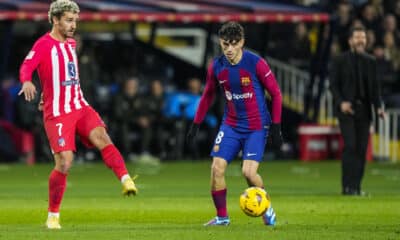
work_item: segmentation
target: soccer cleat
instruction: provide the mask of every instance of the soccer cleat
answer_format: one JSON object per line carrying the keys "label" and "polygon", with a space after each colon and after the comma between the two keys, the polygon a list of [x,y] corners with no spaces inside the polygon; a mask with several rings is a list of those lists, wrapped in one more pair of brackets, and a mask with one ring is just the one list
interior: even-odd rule
{"label": "soccer cleat", "polygon": [[55,216],[48,216],[48,218],[46,222],[46,225],[48,229],[61,229],[61,227],[59,221],[59,217]]}
{"label": "soccer cleat", "polygon": [[274,226],[276,222],[276,215],[271,205],[263,215],[262,218],[265,225]]}
{"label": "soccer cleat", "polygon": [[126,196],[135,195],[137,194],[138,190],[133,180],[137,178],[137,176],[136,175],[133,179],[129,177],[130,178],[125,179],[125,181],[121,184],[123,185],[123,189],[122,194]]}
{"label": "soccer cleat", "polygon": [[230,220],[229,217],[219,217],[217,216],[208,222],[203,225],[205,226],[228,226],[230,224]]}

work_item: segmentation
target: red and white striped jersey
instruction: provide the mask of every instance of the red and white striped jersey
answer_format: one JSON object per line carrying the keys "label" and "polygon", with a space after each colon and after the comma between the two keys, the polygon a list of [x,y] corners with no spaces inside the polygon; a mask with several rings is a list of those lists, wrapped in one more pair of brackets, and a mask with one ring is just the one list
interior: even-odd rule
{"label": "red and white striped jersey", "polygon": [[42,88],[44,105],[43,111],[46,119],[64,115],[80,109],[88,104],[84,98],[80,86],[77,55],[75,51],[76,43],[74,39],[70,38],[63,42],[58,41],[51,37],[48,32],[36,41],[33,47],[26,57],[20,69],[20,81],[23,83],[32,79],[32,73],[37,69],[38,74]]}

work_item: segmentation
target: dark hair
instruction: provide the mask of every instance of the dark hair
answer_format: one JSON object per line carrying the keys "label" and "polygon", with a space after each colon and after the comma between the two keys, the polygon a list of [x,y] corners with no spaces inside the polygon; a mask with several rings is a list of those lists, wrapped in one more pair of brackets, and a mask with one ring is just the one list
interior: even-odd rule
{"label": "dark hair", "polygon": [[235,41],[237,41],[236,42],[241,40],[244,39],[244,29],[239,23],[232,21],[231,21],[222,25],[218,32],[218,34],[219,38],[230,42]]}
{"label": "dark hair", "polygon": [[355,27],[351,27],[348,33],[348,38],[351,38],[353,36],[354,32],[356,32],[361,31],[366,33],[366,28],[362,26],[353,26]]}

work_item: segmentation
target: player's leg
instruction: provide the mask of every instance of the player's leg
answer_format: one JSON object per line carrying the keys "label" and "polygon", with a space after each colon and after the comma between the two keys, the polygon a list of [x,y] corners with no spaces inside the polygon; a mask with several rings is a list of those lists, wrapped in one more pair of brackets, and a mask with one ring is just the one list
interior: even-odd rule
{"label": "player's leg", "polygon": [[76,117],[74,113],[61,118],[56,118],[44,121],[44,125],[51,149],[54,155],[55,166],[49,177],[49,186],[48,217],[45,225],[50,229],[57,229],[61,228],[59,223],[60,213],[59,214],[60,207],[66,187],[67,176],[70,168],[71,168],[73,160],[73,151],[75,151],[75,122]]}
{"label": "player's leg", "polygon": [[84,111],[82,115],[77,124],[77,131],[85,145],[89,146],[93,146],[97,148],[101,153],[102,158],[106,166],[110,168],[121,182],[123,186],[123,194],[128,196],[131,195],[135,195],[138,191],[135,185],[133,180],[130,176],[127,169],[125,164],[124,159],[120,152],[115,146],[112,142],[106,130],[105,125],[98,114],[91,107],[87,107]]}
{"label": "player's leg", "polygon": [[206,226],[210,226],[217,225],[226,226],[230,224],[230,221],[228,216],[227,207],[226,197],[227,195],[227,191],[225,179],[225,171],[228,164],[226,160],[222,158],[218,157],[214,157],[211,167],[211,194],[216,211],[216,217],[212,219],[208,222],[203,225]]}
{"label": "player's leg", "polygon": [[258,173],[259,163],[263,160],[263,156],[265,148],[265,145],[267,137],[267,132],[264,128],[263,130],[254,131],[247,134],[244,141],[243,154],[243,158],[242,173],[246,180],[249,186],[254,186],[263,188],[264,184],[261,177]]}
{"label": "player's leg", "polygon": [[211,168],[211,193],[213,200],[215,206],[217,211],[217,216],[222,217],[226,217],[228,216],[227,212],[226,203],[226,194],[227,192],[225,178],[225,171],[227,167],[227,161],[223,159],[218,157],[214,157],[213,160]]}
{"label": "player's leg", "polygon": [[[262,129],[264,130],[255,131],[248,134],[245,141],[243,151],[243,161],[242,172],[247,181],[249,186],[254,186],[264,188],[263,178],[258,174],[259,163],[263,160],[263,154],[265,149],[265,145],[268,133],[266,129]],[[276,219],[276,215],[271,205],[267,210],[265,214],[263,214],[262,218],[265,225],[269,225],[271,226],[275,225]],[[266,198],[269,198],[268,194]]]}
{"label": "player's leg", "polygon": [[111,169],[121,182],[123,186],[123,194],[128,196],[131,195],[136,195],[138,191],[136,186],[133,180],[130,176],[126,167],[123,157],[119,151],[112,142],[104,127],[96,127],[90,132],[89,137],[90,142],[101,152],[102,158],[107,167]]}
{"label": "player's leg", "polygon": [[225,171],[227,167],[229,162],[236,156],[241,147],[240,137],[236,135],[232,128],[226,125],[222,125],[217,135],[211,154],[213,157],[213,161],[211,167],[211,193],[215,208],[216,208],[217,216],[209,222],[205,224],[205,226],[216,225],[229,225],[230,221],[228,216],[226,200],[227,193],[227,189],[225,179]]}
{"label": "player's leg", "polygon": [[70,168],[71,168],[73,160],[73,151],[64,151],[62,152],[54,154],[55,163],[55,167],[51,173],[49,177],[49,197],[48,218],[46,224],[49,229],[60,229],[61,227],[59,221],[60,216],[59,212],[61,203],[65,192],[67,180],[67,176]]}
{"label": "player's leg", "polygon": [[246,180],[248,184],[248,186],[254,186],[262,188],[264,188],[264,186],[262,178],[258,173],[259,162],[258,162],[254,160],[244,160],[243,162],[242,169],[242,173]]}

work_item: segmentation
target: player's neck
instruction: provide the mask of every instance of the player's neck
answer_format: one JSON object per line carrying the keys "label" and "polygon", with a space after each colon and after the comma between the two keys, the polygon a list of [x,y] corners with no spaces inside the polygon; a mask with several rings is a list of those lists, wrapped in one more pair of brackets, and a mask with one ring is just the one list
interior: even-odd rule
{"label": "player's neck", "polygon": [[52,29],[50,33],[50,36],[54,39],[60,42],[65,42],[67,40],[66,37],[65,37],[59,32],[54,29]]}
{"label": "player's neck", "polygon": [[236,57],[231,61],[229,61],[231,65],[235,65],[239,63],[242,58],[243,54],[243,51],[240,51]]}

